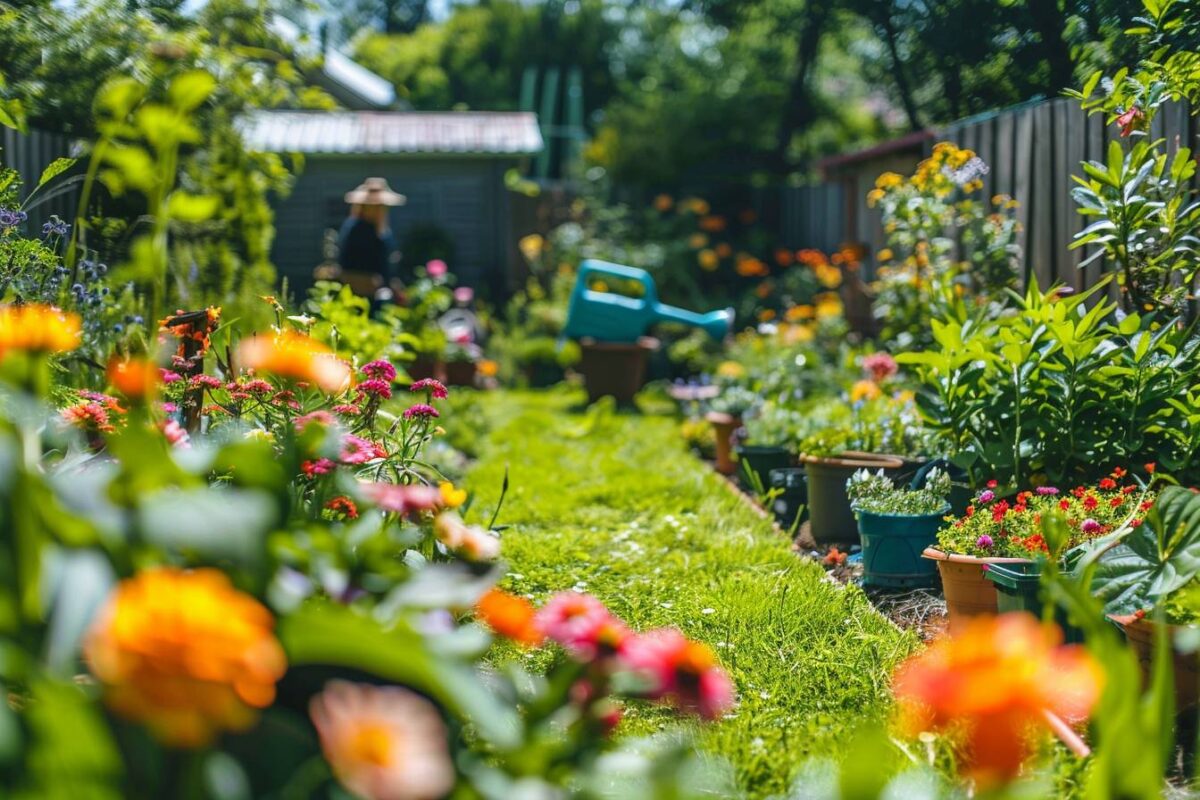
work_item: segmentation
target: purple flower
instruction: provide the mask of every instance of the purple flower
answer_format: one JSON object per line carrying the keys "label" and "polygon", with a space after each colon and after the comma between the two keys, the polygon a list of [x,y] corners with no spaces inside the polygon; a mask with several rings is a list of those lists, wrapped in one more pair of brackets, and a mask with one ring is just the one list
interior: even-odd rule
{"label": "purple flower", "polygon": [[360,396],[366,396],[377,397],[385,400],[390,399],[392,394],[390,381],[374,378],[363,382],[356,388]]}
{"label": "purple flower", "polygon": [[0,228],[12,228],[17,226],[24,222],[27,218],[27,214],[21,210],[0,208]]}
{"label": "purple flower", "polygon": [[1088,534],[1098,533],[1102,527],[1097,521],[1091,518],[1086,518],[1081,524],[1081,529],[1083,533]]}
{"label": "purple flower", "polygon": [[1051,496],[1056,495],[1060,492],[1056,487],[1048,486],[1041,486],[1036,489],[1036,494],[1043,496]]}
{"label": "purple flower", "polygon": [[429,392],[431,397],[435,399],[445,399],[448,395],[447,388],[440,382],[431,378],[426,378],[413,383],[410,387],[410,392],[419,392],[424,391]]}
{"label": "purple flower", "polygon": [[983,503],[988,503],[995,499],[995,493],[991,490],[984,490],[979,496],[979,501]]}
{"label": "purple flower", "polygon": [[69,231],[70,225],[61,219],[56,215],[52,215],[50,220],[44,223],[42,230],[43,237],[48,237],[52,235],[63,236]]}
{"label": "purple flower", "polygon": [[994,542],[991,536],[987,534],[982,534],[977,538],[976,545],[978,548],[987,550],[993,548]]}
{"label": "purple flower", "polygon": [[405,419],[420,418],[435,418],[439,417],[438,411],[432,406],[425,404],[415,404],[404,411],[403,415]]}
{"label": "purple flower", "polygon": [[369,378],[387,381],[389,383],[395,379],[397,373],[395,367],[385,360],[379,359],[368,363],[361,368],[361,372]]}
{"label": "purple flower", "polygon": [[170,384],[182,380],[182,376],[172,370],[160,369],[161,378],[164,384]]}

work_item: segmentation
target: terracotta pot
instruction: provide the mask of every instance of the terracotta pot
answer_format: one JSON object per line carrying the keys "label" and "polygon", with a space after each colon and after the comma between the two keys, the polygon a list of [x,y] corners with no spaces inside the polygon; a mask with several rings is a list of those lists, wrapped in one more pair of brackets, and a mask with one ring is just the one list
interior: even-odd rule
{"label": "terracotta pot", "polygon": [[898,469],[904,465],[899,459],[862,454],[856,457],[835,457],[829,458],[804,455],[801,459],[805,466],[807,477],[808,510],[811,536],[817,544],[857,544],[859,540],[858,524],[846,492],[846,481],[860,468],[875,470],[882,468],[886,471]]}
{"label": "terracotta pot", "polygon": [[985,578],[983,567],[989,563],[1027,563],[1026,559],[1004,558],[992,559],[945,553],[932,546],[923,551],[922,556],[937,562],[948,612],[950,632],[956,632],[972,617],[983,615],[994,615],[998,613],[998,599],[995,584]]}
{"label": "terracotta pot", "polygon": [[581,342],[582,357],[578,367],[585,380],[589,402],[594,402],[604,396],[611,396],[621,405],[629,405],[643,386],[649,354],[659,347],[658,340],[648,337],[643,337],[634,343],[599,342],[586,337]]}
{"label": "terracotta pot", "polygon": [[445,376],[444,366],[440,360],[421,355],[406,366],[406,370],[414,382],[420,380],[432,378],[432,379],[443,380]]}
{"label": "terracotta pot", "polygon": [[[1174,686],[1176,711],[1180,711],[1196,706],[1200,689],[1200,652],[1183,653],[1173,650]],[[1145,618],[1122,617],[1114,618],[1122,627],[1129,643],[1136,653],[1142,672],[1144,682],[1148,681],[1154,650],[1155,621]],[[1172,637],[1184,627],[1170,624],[1169,629]]]}
{"label": "terracotta pot", "polygon": [[737,466],[732,457],[733,449],[732,437],[734,433],[742,424],[741,418],[722,412],[710,411],[704,416],[713,428],[716,441],[715,446],[715,467],[718,472],[725,475],[733,474]]}
{"label": "terracotta pot", "polygon": [[444,364],[445,383],[451,386],[474,386],[477,368],[475,361],[451,361]]}

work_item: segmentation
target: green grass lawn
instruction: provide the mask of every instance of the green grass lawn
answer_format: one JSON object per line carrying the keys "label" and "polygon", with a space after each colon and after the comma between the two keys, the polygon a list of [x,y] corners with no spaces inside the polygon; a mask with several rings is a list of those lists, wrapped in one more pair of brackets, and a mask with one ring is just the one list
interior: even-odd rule
{"label": "green grass lawn", "polygon": [[[753,798],[785,792],[798,765],[814,755],[837,755],[860,719],[885,711],[891,666],[916,647],[917,642],[874,611],[861,592],[825,581],[822,568],[791,553],[788,541],[735,496],[709,467],[687,452],[672,418],[633,414],[581,414],[571,410],[582,403],[581,393],[484,393],[447,416],[458,440],[467,438],[476,458],[465,481],[476,494],[474,519],[488,515],[497,501],[506,467],[511,485],[497,524],[505,524],[504,555],[511,568],[504,587],[539,601],[555,591],[572,588],[593,593],[637,630],[672,625],[713,647],[737,684],[740,702],[734,712],[718,723],[699,727],[700,747],[732,762],[739,785]],[[627,734],[647,733],[675,723],[659,708],[631,708],[621,729]]]}

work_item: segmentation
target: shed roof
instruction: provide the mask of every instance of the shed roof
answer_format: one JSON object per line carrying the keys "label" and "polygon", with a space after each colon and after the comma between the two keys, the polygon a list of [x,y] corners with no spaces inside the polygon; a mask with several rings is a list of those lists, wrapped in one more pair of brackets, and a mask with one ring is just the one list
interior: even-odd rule
{"label": "shed roof", "polygon": [[322,111],[256,111],[241,119],[241,128],[251,149],[269,152],[295,152],[313,154],[386,154],[409,155],[435,154],[522,155],[540,152],[544,144],[535,114],[526,112],[430,112]]}

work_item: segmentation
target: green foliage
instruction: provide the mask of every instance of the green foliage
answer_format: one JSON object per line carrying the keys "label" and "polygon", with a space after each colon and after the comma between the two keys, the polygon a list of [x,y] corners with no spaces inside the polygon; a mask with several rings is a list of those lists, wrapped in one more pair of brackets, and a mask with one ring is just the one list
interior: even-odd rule
{"label": "green foliage", "polygon": [[907,516],[919,516],[935,514],[949,510],[948,499],[951,487],[949,475],[943,470],[933,468],[927,475],[922,488],[896,487],[893,480],[885,475],[882,469],[873,474],[868,469],[860,469],[853,474],[846,484],[847,495],[855,509],[876,514]]}

